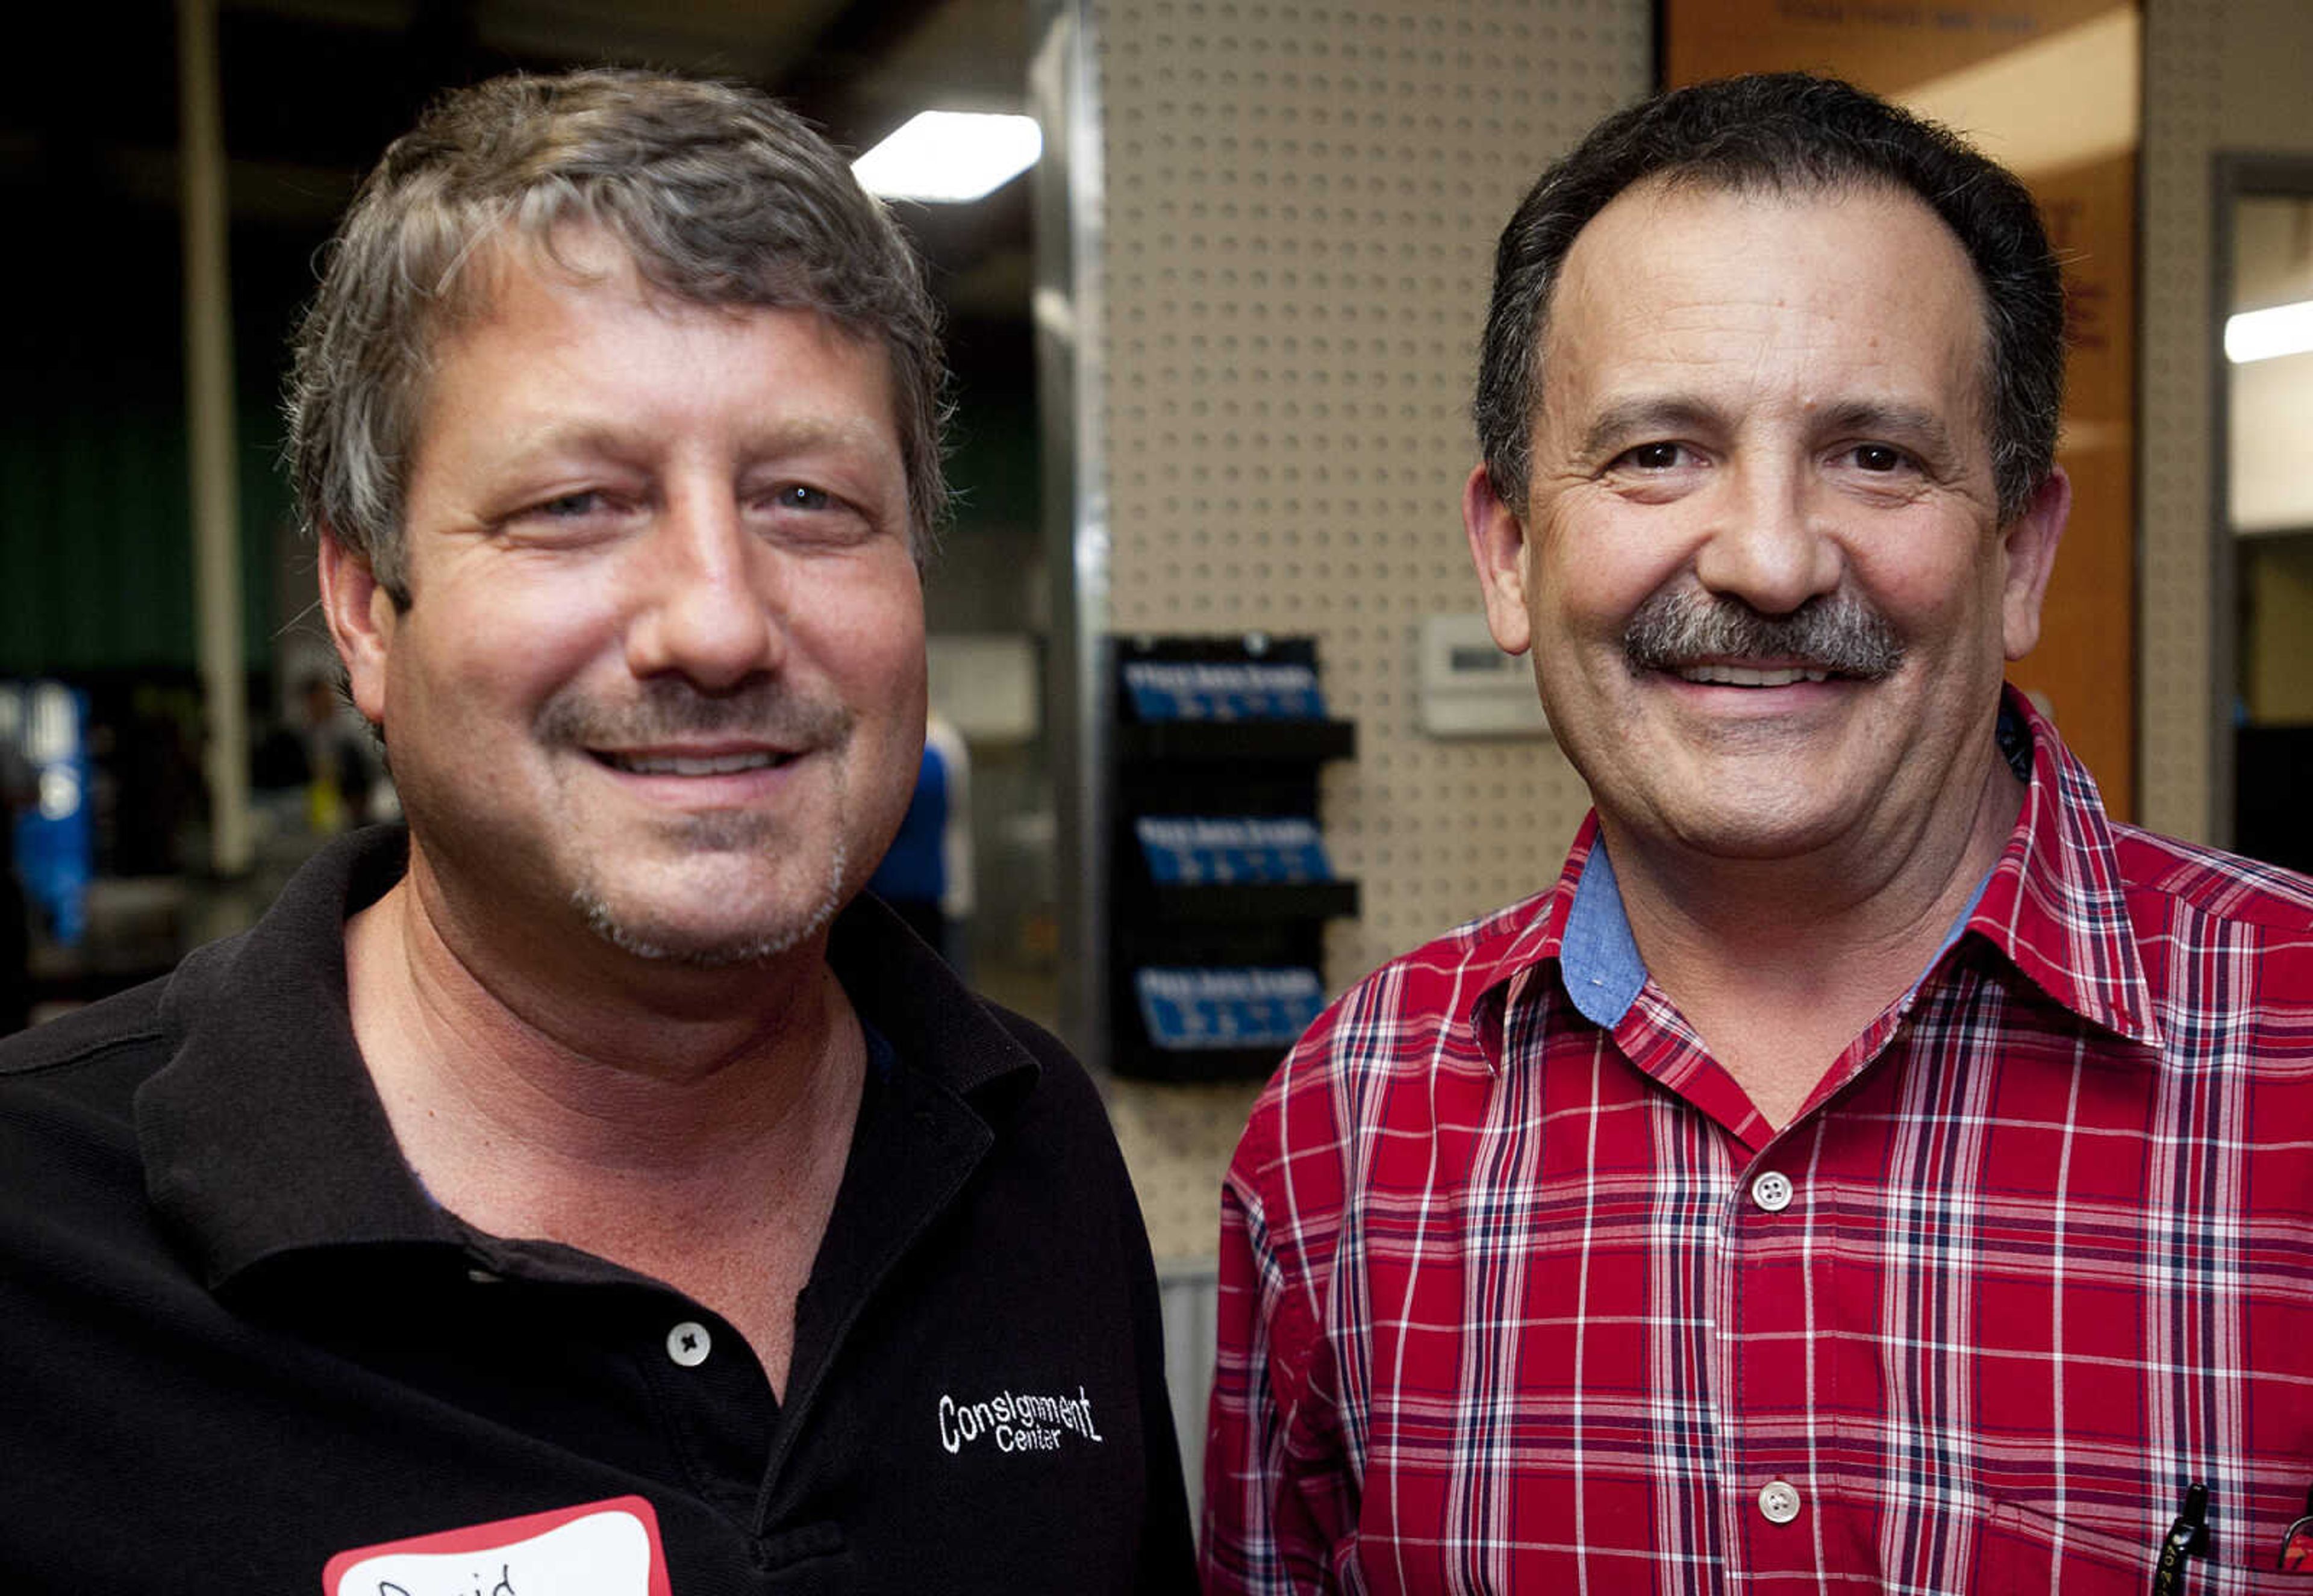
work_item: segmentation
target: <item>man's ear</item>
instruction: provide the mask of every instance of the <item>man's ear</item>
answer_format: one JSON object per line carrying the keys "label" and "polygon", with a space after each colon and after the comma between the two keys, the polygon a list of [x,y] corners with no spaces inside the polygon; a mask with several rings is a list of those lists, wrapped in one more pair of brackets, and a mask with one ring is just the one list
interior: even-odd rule
{"label": "man's ear", "polygon": [[349,693],[356,708],[373,725],[384,725],[386,664],[400,613],[391,595],[375,576],[369,561],[325,528],[319,538],[319,573],[321,604],[335,646],[347,670]]}
{"label": "man's ear", "polygon": [[1490,631],[1502,651],[1513,655],[1524,653],[1531,644],[1531,618],[1527,601],[1526,560],[1527,536],[1523,522],[1500,497],[1484,463],[1474,468],[1464,487],[1463,514],[1472,557],[1481,585]]}
{"label": "man's ear", "polygon": [[2001,533],[2003,568],[2002,620],[2005,657],[2010,661],[2021,660],[2036,645],[2039,636],[2042,604],[2071,503],[2070,479],[2061,467],[2055,467],[2036,490],[2023,512]]}

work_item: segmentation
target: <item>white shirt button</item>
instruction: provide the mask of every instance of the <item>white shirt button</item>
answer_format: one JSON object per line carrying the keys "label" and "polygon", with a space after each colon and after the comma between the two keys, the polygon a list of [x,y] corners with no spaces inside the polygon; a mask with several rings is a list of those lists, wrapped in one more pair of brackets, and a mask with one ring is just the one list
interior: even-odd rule
{"label": "white shirt button", "polygon": [[1770,1171],[1759,1174],[1751,1184],[1751,1196],[1758,1207],[1769,1213],[1780,1213],[1789,1206],[1793,1197],[1794,1188],[1790,1178],[1779,1171]]}
{"label": "white shirt button", "polygon": [[666,1339],[666,1349],[671,1360],[679,1366],[689,1368],[699,1366],[708,1359],[711,1347],[711,1337],[704,1326],[695,1321],[682,1321],[669,1330]]}
{"label": "white shirt button", "polygon": [[1775,1480],[1763,1486],[1759,1493],[1758,1501],[1761,1513],[1770,1522],[1779,1525],[1790,1523],[1798,1517],[1801,1510],[1801,1498],[1798,1488],[1786,1481]]}

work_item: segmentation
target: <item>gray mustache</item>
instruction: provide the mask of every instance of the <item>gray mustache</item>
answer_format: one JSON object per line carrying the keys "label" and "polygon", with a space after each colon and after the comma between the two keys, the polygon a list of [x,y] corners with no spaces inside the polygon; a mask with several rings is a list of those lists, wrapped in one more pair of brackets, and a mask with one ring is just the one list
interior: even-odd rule
{"label": "gray mustache", "polygon": [[769,678],[752,678],[726,692],[707,693],[678,677],[663,677],[645,681],[633,702],[606,705],[575,692],[558,695],[541,709],[535,723],[536,733],[548,745],[591,747],[646,745],[689,737],[730,737],[802,749],[836,748],[849,741],[855,717],[840,706],[803,697]]}
{"label": "gray mustache", "polygon": [[1690,586],[1658,591],[1641,604],[1626,625],[1623,641],[1627,660],[1635,671],[1672,670],[1711,659],[1772,658],[1816,671],[1864,680],[1878,680],[1893,673],[1904,659],[1905,646],[1879,612],[1859,596],[1845,592],[1811,600],[1786,616],[1766,616],[1735,598],[1715,598]]}

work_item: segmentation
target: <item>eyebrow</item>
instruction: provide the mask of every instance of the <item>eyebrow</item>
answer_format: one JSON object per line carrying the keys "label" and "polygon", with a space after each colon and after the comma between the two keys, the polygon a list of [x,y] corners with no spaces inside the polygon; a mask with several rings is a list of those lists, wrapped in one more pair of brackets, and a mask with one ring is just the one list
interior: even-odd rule
{"label": "eyebrow", "polygon": [[1582,452],[1587,457],[1623,443],[1633,436],[1657,433],[1719,429],[1724,423],[1717,409],[1698,400],[1667,395],[1644,395],[1615,401],[1598,413],[1584,434]]}
{"label": "eyebrow", "polygon": [[[1608,404],[1593,420],[1584,434],[1583,453],[1591,456],[1626,443],[1631,438],[1655,434],[1726,430],[1728,423],[1718,408],[1700,399],[1675,395],[1639,395]],[[1948,460],[1954,451],[1952,430],[1939,413],[1925,407],[1891,401],[1856,399],[1837,402],[1823,408],[1813,419],[1810,429],[1818,433],[1859,434],[1909,441],[1923,453]]]}
{"label": "eyebrow", "polygon": [[1826,407],[1816,422],[1818,430],[1842,434],[1863,434],[1913,441],[1924,454],[1948,460],[1955,447],[1950,427],[1941,415],[1928,408],[1894,402],[1855,400]]}
{"label": "eyebrow", "polygon": [[[750,456],[781,456],[825,447],[898,455],[896,443],[871,420],[803,416],[762,422],[743,434],[742,441]],[[517,431],[514,438],[521,452],[529,455],[570,452],[625,458],[636,452],[635,431],[617,422],[585,417],[555,419],[528,432]]]}

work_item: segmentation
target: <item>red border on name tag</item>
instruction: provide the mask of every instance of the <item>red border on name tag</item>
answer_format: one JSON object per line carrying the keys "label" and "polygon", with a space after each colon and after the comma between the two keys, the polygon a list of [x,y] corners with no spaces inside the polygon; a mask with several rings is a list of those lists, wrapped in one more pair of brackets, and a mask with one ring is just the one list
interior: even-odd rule
{"label": "red border on name tag", "polygon": [[493,1549],[534,1538],[569,1522],[610,1511],[626,1512],[642,1522],[650,1550],[647,1596],[672,1596],[658,1523],[653,1505],[641,1496],[628,1495],[371,1545],[339,1552],[326,1564],[321,1576],[325,1596],[335,1596],[339,1581],[356,1563],[384,1554],[457,1554]]}

